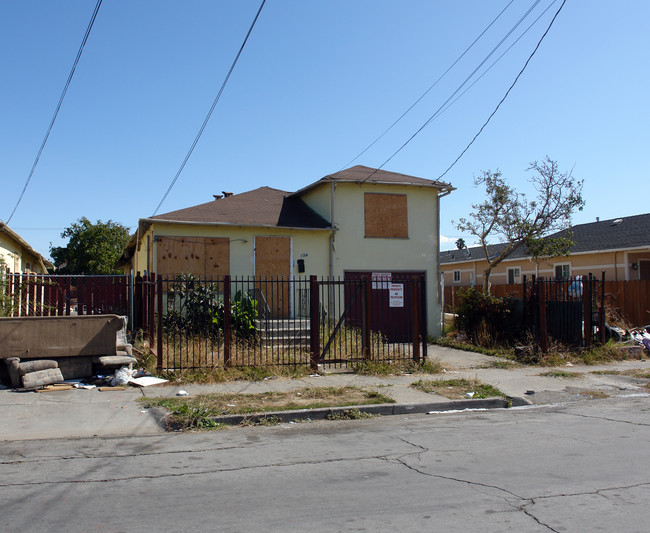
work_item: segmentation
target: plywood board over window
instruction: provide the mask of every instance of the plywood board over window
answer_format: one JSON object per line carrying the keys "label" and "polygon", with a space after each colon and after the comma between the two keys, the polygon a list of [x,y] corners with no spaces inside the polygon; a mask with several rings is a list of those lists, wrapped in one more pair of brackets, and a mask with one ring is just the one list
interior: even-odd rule
{"label": "plywood board over window", "polygon": [[210,276],[217,277],[229,274],[229,238],[215,238],[168,236],[157,236],[157,274],[162,275],[175,275],[186,273],[198,276]]}
{"label": "plywood board over window", "polygon": [[402,194],[364,193],[364,200],[365,237],[376,238],[408,238],[407,196]]}

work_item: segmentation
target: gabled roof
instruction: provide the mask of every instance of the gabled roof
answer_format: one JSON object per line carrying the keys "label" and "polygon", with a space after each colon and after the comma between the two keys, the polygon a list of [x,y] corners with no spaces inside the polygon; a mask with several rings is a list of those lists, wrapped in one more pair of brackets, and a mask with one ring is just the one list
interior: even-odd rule
{"label": "gabled roof", "polygon": [[[609,251],[650,247],[650,213],[577,225],[572,227],[573,238],[576,244],[570,249],[570,254]],[[440,263],[444,264],[483,260],[485,256],[481,247],[474,247],[464,250],[453,250],[440,252]],[[495,257],[505,248],[506,244],[495,244],[488,247],[489,257]],[[528,256],[526,246],[521,246],[507,260],[526,258]],[[549,236],[549,238],[556,238],[564,235],[566,231],[561,231]]]}
{"label": "gabled roof", "polygon": [[210,202],[151,217],[146,220],[150,222],[161,221],[252,226],[306,228],[313,229],[331,228],[330,223],[313,210],[299,198],[291,197],[289,192],[267,187],[261,187],[251,191],[224,197]]}
{"label": "gabled roof", "polygon": [[7,226],[4,222],[0,221],[0,232],[8,236],[12,240],[17,243],[28,253],[34,256],[40,263],[41,268],[45,273],[49,269],[54,268],[54,265],[34,249],[19,235],[13,230]]}
{"label": "gabled roof", "polygon": [[450,184],[443,182],[415,177],[408,175],[358,165],[326,176],[292,194],[292,196],[298,196],[316,187],[326,183],[336,182],[384,184],[401,185],[414,185],[424,187],[429,187],[439,189],[443,192],[455,190]]}

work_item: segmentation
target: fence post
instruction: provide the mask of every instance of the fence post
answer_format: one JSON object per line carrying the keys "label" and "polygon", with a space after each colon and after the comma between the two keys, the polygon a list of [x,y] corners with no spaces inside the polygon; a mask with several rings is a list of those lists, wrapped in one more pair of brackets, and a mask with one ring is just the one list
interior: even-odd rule
{"label": "fence post", "polygon": [[371,279],[367,276],[362,276],[361,283],[362,283],[361,300],[361,320],[362,354],[364,359],[369,359],[371,354],[370,345],[370,309],[371,287]]}
{"label": "fence post", "polygon": [[134,279],[134,284],[133,291],[134,289],[133,312],[133,331],[138,330],[143,328],[142,312],[143,308],[143,279],[139,271],[138,271]]}
{"label": "fence post", "polygon": [[154,339],[155,325],[155,291],[156,273],[149,273],[149,282],[147,286],[148,290],[147,313],[148,315],[147,320],[148,328],[149,342],[152,343]]}
{"label": "fence post", "polygon": [[[162,355],[163,347],[162,338],[163,334],[162,329],[163,301],[162,303],[162,276],[158,276],[156,284],[151,286],[156,288],[154,297],[156,298],[157,306],[156,320],[156,365],[158,366],[158,370],[162,370]],[[153,339],[151,341],[153,344]]]}
{"label": "fence post", "polygon": [[587,348],[591,345],[592,329],[592,296],[593,298],[592,289],[592,276],[590,272],[587,279],[583,279],[583,326],[584,344]]}
{"label": "fence post", "polygon": [[420,331],[419,302],[418,277],[414,275],[411,280],[412,304],[412,345],[413,343],[412,353],[414,362],[419,363],[420,361]]}
{"label": "fence post", "polygon": [[445,283],[445,279],[444,274],[441,274],[440,278],[441,284],[440,282],[441,292],[441,337],[445,337],[445,330],[446,326],[445,319],[445,289],[446,291]]}
{"label": "fence post", "polygon": [[128,281],[128,301],[127,305],[129,317],[129,325],[132,332],[136,331],[135,330],[134,303],[134,279],[133,270],[131,270],[129,274]]}
{"label": "fence post", "polygon": [[313,372],[317,373],[320,355],[319,303],[319,288],[317,278],[315,275],[310,275],[310,359],[310,367]]}
{"label": "fence post", "polygon": [[539,311],[539,325],[540,323],[539,337],[540,347],[543,353],[548,352],[548,335],[546,315],[546,304],[545,281],[539,278],[537,283],[538,289]]}
{"label": "fence post", "polygon": [[227,368],[231,363],[231,301],[231,280],[230,275],[225,275],[224,278],[224,364]]}
{"label": "fence post", "polygon": [[605,271],[602,271],[601,278],[601,299],[599,309],[599,326],[598,324],[599,332],[599,340],[600,344],[605,344],[605,306]]}

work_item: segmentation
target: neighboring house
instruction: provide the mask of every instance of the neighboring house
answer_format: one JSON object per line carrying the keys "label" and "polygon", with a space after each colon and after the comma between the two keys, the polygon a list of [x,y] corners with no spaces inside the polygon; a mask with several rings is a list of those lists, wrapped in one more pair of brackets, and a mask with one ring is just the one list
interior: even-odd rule
{"label": "neighboring house", "polygon": [[[520,283],[523,276],[537,275],[546,278],[562,279],[592,273],[598,277],[605,271],[606,280],[611,281],[650,279],[650,213],[577,225],[572,227],[574,244],[568,256],[548,258],[542,258],[536,261],[528,255],[526,247],[521,247],[494,269],[490,275],[490,284],[497,285]],[[473,247],[468,249],[444,251],[440,253],[440,263],[445,285],[482,285],[483,273],[487,265],[482,247]],[[489,247],[490,256],[495,258],[503,249],[505,244],[497,244]],[[550,236],[560,236],[562,232]]]}
{"label": "neighboring house", "polygon": [[313,275],[320,277],[344,278],[361,272],[374,273],[416,272],[424,274],[426,280],[428,311],[428,331],[432,336],[439,333],[440,316],[438,259],[439,249],[439,198],[454,190],[449,184],[361,166],[356,166],[325,177],[293,193],[266,187],[238,194],[226,193],[207,203],[139,220],[138,229],[126,249],[120,263],[123,269],[167,275],[189,272],[199,275],[218,276],[222,275],[291,278]]}
{"label": "neighboring house", "polygon": [[0,221],[0,257],[4,260],[7,270],[11,273],[21,273],[19,272],[44,274],[49,269],[53,269],[53,264],[46,259],[32,248],[26,241],[4,223]]}

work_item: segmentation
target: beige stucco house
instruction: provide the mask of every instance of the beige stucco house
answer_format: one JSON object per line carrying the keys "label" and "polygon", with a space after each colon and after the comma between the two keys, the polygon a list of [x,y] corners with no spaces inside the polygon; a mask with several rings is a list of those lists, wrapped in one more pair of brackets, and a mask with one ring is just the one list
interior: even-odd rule
{"label": "beige stucco house", "polygon": [[46,259],[32,248],[24,239],[4,223],[0,221],[0,257],[4,262],[8,272],[12,273],[31,272],[39,274],[47,273],[47,268],[52,269],[54,265]]}
{"label": "beige stucco house", "polygon": [[438,260],[439,252],[439,199],[453,190],[450,184],[362,166],[356,166],[322,178],[293,193],[268,187],[263,187],[239,194],[223,193],[209,202],[164,214],[142,219],[121,260],[122,268],[136,272],[153,272],[164,275],[189,272],[199,275],[216,276],[220,275],[294,278],[312,275],[342,279],[350,273],[422,272],[426,280],[428,335],[439,334],[440,312]]}
{"label": "beige stucco house", "polygon": [[[599,278],[603,270],[607,281],[617,281],[650,279],[650,213],[577,225],[572,227],[574,244],[568,256],[541,259],[536,261],[528,255],[525,247],[520,248],[495,268],[490,275],[490,284],[497,285],[520,283],[524,275],[528,276],[535,275],[547,278],[562,279],[592,273]],[[473,247],[468,249],[444,251],[439,255],[445,286],[458,286],[481,285],[483,281],[483,273],[487,265],[482,247]],[[498,256],[504,245],[497,244],[489,247],[490,256]]]}

